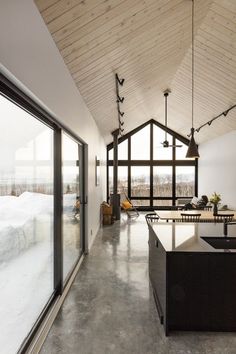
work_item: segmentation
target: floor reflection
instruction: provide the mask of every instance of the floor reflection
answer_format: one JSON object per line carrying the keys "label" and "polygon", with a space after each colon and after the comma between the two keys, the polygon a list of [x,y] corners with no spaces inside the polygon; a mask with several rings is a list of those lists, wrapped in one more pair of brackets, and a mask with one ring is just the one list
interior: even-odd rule
{"label": "floor reflection", "polygon": [[189,353],[193,354],[234,353],[236,342],[236,336],[231,333],[224,334],[194,333],[183,332],[175,333],[166,338],[158,317],[149,283],[148,270],[148,230],[143,213],[136,220],[130,219],[122,215],[121,220],[110,226],[106,226],[101,229],[95,241],[89,256],[85,259],[72,287],[42,349],[41,353],[90,354],[178,354]]}

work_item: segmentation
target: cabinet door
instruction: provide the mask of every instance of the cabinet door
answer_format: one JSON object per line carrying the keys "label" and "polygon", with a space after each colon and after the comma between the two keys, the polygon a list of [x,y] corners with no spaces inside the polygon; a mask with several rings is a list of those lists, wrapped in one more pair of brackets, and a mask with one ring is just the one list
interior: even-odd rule
{"label": "cabinet door", "polygon": [[156,250],[156,236],[151,228],[149,228],[149,274],[152,285],[153,285],[153,280],[155,276],[155,272],[156,268],[155,266]]}
{"label": "cabinet door", "polygon": [[149,274],[153,289],[156,303],[158,312],[160,317],[161,323],[165,323],[166,293],[166,254],[152,229],[150,227],[149,236]]}
{"label": "cabinet door", "polygon": [[210,320],[208,304],[209,304],[208,283],[208,266],[209,260],[207,254],[181,253],[173,253],[168,255],[168,265],[167,269],[168,273],[168,288],[167,292],[168,312],[167,314],[168,318],[169,329],[196,330],[205,329],[206,324],[209,324]]}
{"label": "cabinet door", "polygon": [[217,330],[236,331],[236,283],[235,281],[236,277],[235,254],[226,252],[226,253],[213,254],[210,256],[209,269],[209,282],[208,286],[209,292],[209,310],[211,318],[211,330]]}

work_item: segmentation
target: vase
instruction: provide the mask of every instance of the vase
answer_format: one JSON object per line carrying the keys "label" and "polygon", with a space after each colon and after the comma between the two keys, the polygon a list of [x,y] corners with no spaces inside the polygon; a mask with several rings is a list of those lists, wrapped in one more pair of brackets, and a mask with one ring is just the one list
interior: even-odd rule
{"label": "vase", "polygon": [[213,214],[214,216],[217,215],[218,211],[218,207],[216,203],[214,203],[213,208]]}

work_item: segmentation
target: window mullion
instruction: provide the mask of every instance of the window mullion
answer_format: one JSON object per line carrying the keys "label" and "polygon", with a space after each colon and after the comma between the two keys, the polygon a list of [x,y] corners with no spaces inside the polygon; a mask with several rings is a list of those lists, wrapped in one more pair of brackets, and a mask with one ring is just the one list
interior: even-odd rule
{"label": "window mullion", "polygon": [[[178,159],[177,158],[177,152],[179,158],[181,158],[181,155],[174,146],[179,143],[179,141],[186,143],[179,135],[168,130],[169,138],[168,137],[170,143],[174,147],[164,148],[160,147],[156,155],[153,147],[158,145],[158,150],[160,145],[159,136],[161,135],[156,136],[156,125],[163,131],[165,129],[154,121],[150,121],[149,137],[145,134],[146,145],[141,145],[145,143],[144,139],[135,140],[134,146],[131,146],[133,142],[132,136],[148,126],[148,124],[141,126],[129,133],[124,137],[122,137],[120,143],[125,141],[127,138],[128,159],[119,160],[119,166],[127,166],[128,172],[128,197],[132,199],[142,199],[146,200],[150,199],[150,207],[153,208],[156,200],[172,200],[172,205],[176,205],[177,191],[177,187],[176,183],[178,176],[182,174],[181,167],[183,168],[183,174],[185,174],[184,170],[190,168],[190,166],[195,167],[195,182],[194,189],[196,196],[198,189],[198,170],[197,161],[185,159],[183,155],[182,159]],[[133,167],[135,171],[133,177],[135,182],[136,178],[141,178],[137,173],[139,167],[141,172],[141,176],[145,169],[146,179],[149,173],[150,183],[149,181],[150,193],[149,197],[141,197],[144,191],[143,190],[142,182],[137,184],[136,192],[141,196],[135,195],[136,196],[131,195],[132,190],[131,175]],[[136,145],[144,148],[149,149],[150,159],[138,159],[144,157],[145,158],[144,154],[139,154],[135,147]],[[160,180],[161,185],[158,187],[159,195],[154,195],[155,190],[154,185],[156,179]],[[132,156],[137,159],[131,159],[132,147],[137,152]],[[108,161],[108,166],[111,166],[113,161]],[[147,179],[145,183],[145,188],[148,188]],[[150,142],[148,146],[147,140],[150,138]],[[169,194],[170,188],[172,188],[172,192]],[[155,144],[155,136],[157,140]],[[172,177],[172,181],[170,181],[170,177]],[[169,196],[161,196],[165,194]],[[161,179],[158,178],[159,174]],[[169,181],[167,182],[167,177]]]}

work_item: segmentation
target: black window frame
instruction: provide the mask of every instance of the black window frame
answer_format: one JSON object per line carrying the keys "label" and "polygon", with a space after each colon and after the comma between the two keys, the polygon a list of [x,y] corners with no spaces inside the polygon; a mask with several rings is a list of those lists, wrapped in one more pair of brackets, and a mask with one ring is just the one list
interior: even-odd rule
{"label": "black window frame", "polygon": [[[176,197],[176,166],[194,166],[195,176],[194,195],[198,197],[198,159],[194,159],[190,160],[186,159],[176,159],[176,147],[172,147],[172,159],[168,160],[154,160],[153,155],[153,147],[154,143],[153,139],[154,135],[153,131],[154,126],[160,127],[163,131],[168,133],[172,136],[172,140],[171,144],[175,145],[177,140],[186,145],[189,145],[189,140],[176,132],[165,126],[153,119],[151,119],[118,139],[118,144],[122,143],[124,140],[128,140],[128,160],[118,160],[118,166],[128,166],[128,197],[131,201],[140,200],[145,200],[149,201],[149,205],[137,208],[141,210],[166,209],[171,208],[167,206],[154,206],[152,201],[159,200],[171,200],[172,204],[171,207],[175,207],[178,199],[186,198],[190,198],[190,196],[186,196]],[[131,195],[131,166],[150,166],[150,197],[141,197]],[[172,196],[163,197],[153,196],[153,168],[156,166],[172,166]],[[146,127],[148,125],[150,125],[150,160],[131,160],[131,137],[136,133]],[[109,167],[113,165],[113,160],[109,160],[109,152],[113,147],[113,142],[107,145],[107,201],[109,201]]]}
{"label": "black window frame", "polygon": [[62,144],[61,137],[63,131],[67,134],[79,144],[82,145],[82,150],[81,163],[83,166],[81,180],[84,187],[82,190],[81,200],[81,204],[84,208],[81,219],[83,227],[82,231],[84,238],[82,242],[82,254],[86,253],[87,244],[87,195],[88,191],[87,178],[87,172],[88,166],[87,162],[88,154],[88,147],[86,143],[71,130],[56,119],[44,109],[10,80],[0,72],[0,95],[7,99],[53,130],[54,160],[54,226],[53,249],[54,254],[53,258],[54,276],[54,290],[38,317],[32,328],[19,348],[18,353],[22,354],[26,353],[42,323],[57,300],[59,296],[61,296],[70,279],[73,272],[82,257],[78,258],[67,277],[65,282],[63,282],[63,256],[62,223],[62,155],[61,157]]}

